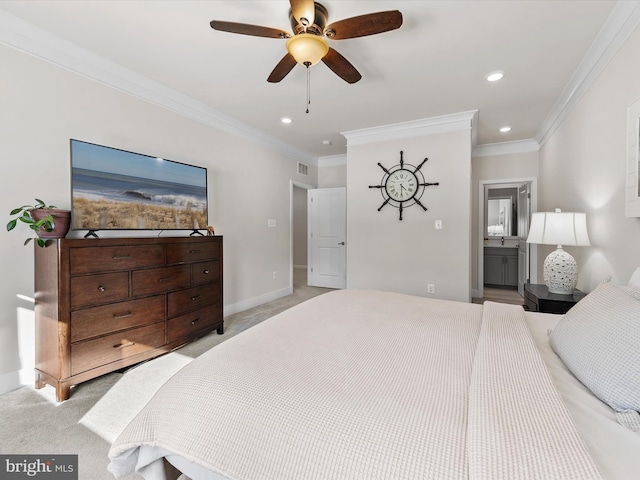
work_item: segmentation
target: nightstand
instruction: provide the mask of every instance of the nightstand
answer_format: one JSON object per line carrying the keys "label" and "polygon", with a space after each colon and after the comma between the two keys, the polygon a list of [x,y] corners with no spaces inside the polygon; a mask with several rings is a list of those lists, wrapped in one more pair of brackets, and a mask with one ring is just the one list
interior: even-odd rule
{"label": "nightstand", "polygon": [[540,284],[533,284],[527,283],[524,287],[525,306],[528,310],[537,312],[563,314],[565,313],[580,300],[586,296],[586,294],[576,289],[571,295],[549,293],[546,285]]}

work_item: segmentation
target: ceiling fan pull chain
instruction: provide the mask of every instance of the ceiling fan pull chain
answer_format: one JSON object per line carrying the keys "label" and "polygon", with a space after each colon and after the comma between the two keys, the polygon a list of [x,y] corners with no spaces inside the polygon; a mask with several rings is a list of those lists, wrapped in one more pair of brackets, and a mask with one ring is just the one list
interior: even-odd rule
{"label": "ceiling fan pull chain", "polygon": [[306,111],[307,115],[309,113],[310,97],[310,69],[309,67],[311,66],[310,62],[305,62],[305,64],[307,71],[307,106]]}

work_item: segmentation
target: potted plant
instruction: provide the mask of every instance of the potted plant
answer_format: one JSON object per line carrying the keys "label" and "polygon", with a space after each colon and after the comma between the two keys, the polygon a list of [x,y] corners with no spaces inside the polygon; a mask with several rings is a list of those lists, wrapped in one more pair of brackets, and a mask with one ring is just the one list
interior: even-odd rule
{"label": "potted plant", "polygon": [[[43,201],[36,198],[36,205],[24,205],[14,209],[9,213],[16,216],[7,223],[7,231],[13,230],[16,226],[18,221],[25,223],[38,235],[35,239],[39,247],[43,247],[48,243],[49,239],[56,238],[64,238],[68,231],[70,226],[70,210],[59,209],[52,205],[48,205]],[[27,238],[23,244],[26,245],[34,238]]]}

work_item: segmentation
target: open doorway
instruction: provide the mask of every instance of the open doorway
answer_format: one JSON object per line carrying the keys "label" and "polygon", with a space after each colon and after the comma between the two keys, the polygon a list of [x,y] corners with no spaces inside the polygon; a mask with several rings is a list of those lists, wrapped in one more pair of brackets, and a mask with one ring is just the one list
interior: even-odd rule
{"label": "open doorway", "polygon": [[535,270],[531,265],[536,265],[535,251],[526,242],[531,212],[536,211],[537,205],[537,187],[535,178],[524,178],[520,179],[505,179],[480,182],[479,194],[478,275],[477,281],[480,298],[502,300],[512,303],[521,303],[524,292],[524,283],[537,280]]}
{"label": "open doorway", "polygon": [[315,187],[311,185],[291,181],[291,248],[291,283],[292,291],[304,287],[308,285],[307,270],[308,246],[308,222],[307,191]]}

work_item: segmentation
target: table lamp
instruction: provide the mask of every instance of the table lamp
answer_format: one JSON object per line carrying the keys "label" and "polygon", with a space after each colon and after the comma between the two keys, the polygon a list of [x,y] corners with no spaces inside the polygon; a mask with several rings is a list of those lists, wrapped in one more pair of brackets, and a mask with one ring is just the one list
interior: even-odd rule
{"label": "table lamp", "polygon": [[527,243],[553,245],[557,245],[557,249],[546,257],[543,267],[543,277],[549,292],[558,294],[571,295],[576,287],[578,273],[577,264],[575,260],[570,254],[563,250],[562,246],[590,246],[586,225],[586,213],[564,212],[557,208],[554,212],[538,212],[532,214],[530,228]]}

